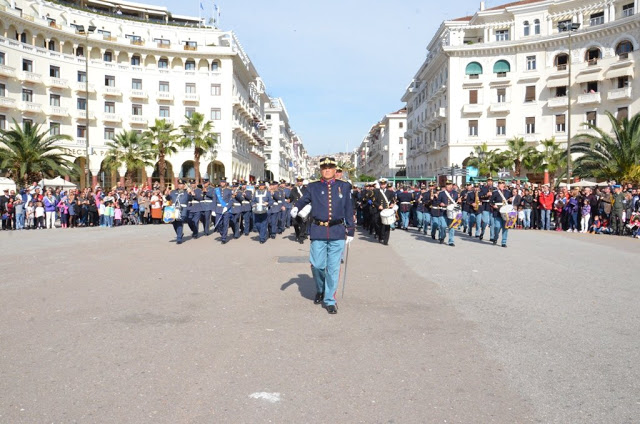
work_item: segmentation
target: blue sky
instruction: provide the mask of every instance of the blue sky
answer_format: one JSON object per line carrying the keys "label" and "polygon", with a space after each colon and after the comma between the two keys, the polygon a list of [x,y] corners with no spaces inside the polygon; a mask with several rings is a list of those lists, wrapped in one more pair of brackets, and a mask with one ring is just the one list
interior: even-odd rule
{"label": "blue sky", "polygon": [[[292,1],[276,0],[266,1],[220,0],[221,29],[234,31],[266,84],[269,96],[282,97],[290,115],[291,126],[301,136],[310,155],[344,151],[347,145],[351,151],[359,145],[369,128],[386,114],[404,107],[400,100],[407,86],[426,56],[426,47],[442,21],[472,14],[479,8],[480,0],[457,0],[442,4],[431,1],[401,0],[397,2],[374,0],[358,0]],[[148,3],[167,6],[173,13],[198,16],[199,0],[180,2],[164,0],[149,0]],[[202,0],[206,11],[212,10],[212,2]],[[488,8],[505,2],[487,1]]]}

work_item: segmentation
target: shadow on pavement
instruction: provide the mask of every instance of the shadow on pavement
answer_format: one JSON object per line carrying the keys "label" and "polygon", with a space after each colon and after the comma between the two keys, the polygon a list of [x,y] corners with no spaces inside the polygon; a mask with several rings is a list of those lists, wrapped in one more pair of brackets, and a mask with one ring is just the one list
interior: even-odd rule
{"label": "shadow on pavement", "polygon": [[296,284],[301,295],[303,297],[310,300],[314,300],[316,292],[315,282],[310,274],[298,274],[298,276],[291,279],[280,287],[282,292],[292,285]]}

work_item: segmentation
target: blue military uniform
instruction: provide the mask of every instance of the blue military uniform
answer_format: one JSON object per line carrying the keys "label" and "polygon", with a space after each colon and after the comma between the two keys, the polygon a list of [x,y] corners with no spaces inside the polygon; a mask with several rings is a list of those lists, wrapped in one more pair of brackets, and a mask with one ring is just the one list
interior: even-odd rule
{"label": "blue military uniform", "polygon": [[[449,191],[445,189],[438,194],[436,202],[441,207],[439,220],[440,232],[439,231],[440,239],[440,243],[442,244],[444,240],[444,235],[447,228],[448,230],[448,244],[451,246],[455,246],[454,241],[455,229],[451,225],[453,219],[448,218],[446,208],[450,204],[457,203],[458,197],[457,191],[453,190]],[[446,185],[450,185],[449,181]],[[442,204],[446,205],[442,206]]]}
{"label": "blue military uniform", "polygon": [[231,210],[231,218],[230,222],[234,236],[237,240],[241,235],[240,228],[240,222],[242,214],[242,202],[244,199],[244,195],[242,190],[236,185],[233,189],[233,200]]}
{"label": "blue military uniform", "polygon": [[211,232],[211,216],[214,211],[215,207],[215,190],[212,186],[208,186],[204,192],[203,199],[201,203],[201,207],[202,213],[201,218],[203,222],[204,229],[204,233],[208,236]]}
{"label": "blue military uniform", "polygon": [[[231,213],[231,209],[233,205],[233,191],[227,187],[219,187],[214,190],[216,198],[215,204],[216,222],[218,225],[218,229],[221,235],[222,242],[227,243],[227,235],[230,222],[232,218]],[[226,179],[222,178],[221,181],[226,183]]]}
{"label": "blue military uniform", "polygon": [[[477,191],[475,187],[467,193],[466,199],[464,201],[467,206],[468,210],[469,222],[468,232],[469,236],[472,236],[472,228],[475,223],[477,237],[479,234],[479,223],[477,219],[477,212],[481,210],[481,205],[479,197],[479,188]],[[476,196],[478,199],[478,205],[477,207],[478,211],[475,209],[476,205]]]}
{"label": "blue military uniform", "polygon": [[277,182],[272,182],[270,192],[272,199],[268,213],[268,217],[270,234],[270,238],[274,239],[279,230],[279,221],[281,214],[281,202],[280,193],[276,188],[272,186],[277,185]]}
{"label": "blue military uniform", "polygon": [[204,197],[202,188],[197,187],[192,193],[192,197],[189,208],[188,213],[188,224],[192,232],[192,236],[197,239],[199,234],[199,224],[202,216],[203,210],[202,211]]}
{"label": "blue military uniform", "polygon": [[[476,237],[482,240],[484,236],[486,226],[488,225],[490,233],[491,234],[493,223],[492,209],[490,204],[490,200],[494,189],[492,179],[488,179],[487,183],[488,184],[480,188],[479,197],[482,203],[482,205],[476,217]],[[478,227],[480,227],[480,236],[477,235]],[[492,185],[488,185],[490,181]]]}
{"label": "blue military uniform", "polygon": [[490,202],[493,212],[493,224],[491,234],[491,240],[494,245],[497,244],[497,240],[501,230],[502,232],[502,247],[507,247],[508,230],[505,226],[506,223],[501,214],[500,209],[505,203],[505,201],[510,204],[511,203],[512,193],[509,189],[499,189],[494,190],[491,197]]}
{"label": "blue military uniform", "polygon": [[[177,189],[172,191],[165,197],[175,207],[180,209],[180,219],[173,220],[173,227],[176,234],[176,240],[177,244],[181,244],[183,240],[183,225],[188,219],[188,207],[191,200],[191,195],[184,189]],[[185,184],[180,179],[179,184]]]}
{"label": "blue military uniform", "polygon": [[[254,222],[259,234],[260,243],[264,243],[268,237],[269,211],[273,204],[273,199],[270,192],[264,188],[258,188],[252,198],[252,206],[256,205],[256,211],[254,214]],[[262,204],[264,212],[258,211],[257,205]],[[259,187],[264,186],[264,182],[260,182]]]}
{"label": "blue military uniform", "polygon": [[435,193],[435,195],[431,201],[431,235],[432,239],[436,239],[435,238],[436,231],[438,231],[438,239],[443,241],[444,237],[444,233],[445,229],[441,227],[442,222],[440,218],[442,217],[443,211],[440,205],[440,197],[441,191]]}
{"label": "blue military uniform", "polygon": [[252,200],[253,194],[252,190],[246,189],[243,191],[242,206],[242,222],[244,235],[248,236],[251,230],[252,220]]}
{"label": "blue military uniform", "polygon": [[410,212],[413,200],[413,195],[405,189],[397,193],[396,197],[399,205],[399,211],[401,222],[401,229],[407,230],[409,225]]}
{"label": "blue military uniform", "polygon": [[[304,243],[304,239],[306,238],[306,223],[300,217],[296,217],[293,222],[293,224],[296,236],[296,240],[300,243]],[[291,207],[299,200],[302,198],[307,189],[306,187],[297,185],[290,190],[289,198]],[[296,182],[301,182],[304,180],[300,177],[298,177]]]}
{"label": "blue military uniform", "polygon": [[290,201],[291,189],[287,186],[286,186],[281,190],[283,191],[284,199],[284,204],[285,208],[284,215],[284,228],[288,229],[291,225],[291,216],[290,212],[291,212],[293,206]]}
{"label": "blue military uniform", "polygon": [[[311,242],[310,255],[310,260],[317,291],[316,298],[316,303],[323,301],[329,313],[337,313],[335,294],[337,290],[340,267],[340,262],[345,245],[346,236],[354,237],[353,206],[351,199],[351,187],[349,183],[333,179],[327,181],[323,179],[309,184],[302,198],[295,203],[295,208],[300,209],[310,203],[312,204],[310,235]],[[334,158],[324,158],[319,161],[320,166],[337,166]]]}

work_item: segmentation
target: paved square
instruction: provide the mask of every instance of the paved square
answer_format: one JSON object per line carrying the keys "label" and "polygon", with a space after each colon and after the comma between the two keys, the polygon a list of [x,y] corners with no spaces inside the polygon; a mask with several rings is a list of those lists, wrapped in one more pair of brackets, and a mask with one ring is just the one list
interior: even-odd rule
{"label": "paved square", "polygon": [[460,236],[454,248],[439,245],[414,232],[393,231],[388,248],[359,233],[351,248],[345,299],[338,297],[339,313],[333,317],[312,302],[315,290],[307,260],[308,245],[298,245],[287,235],[262,245],[245,237],[222,246],[210,236],[176,245],[170,226],[0,232],[4,269],[0,285],[0,423],[58,422],[135,423],[345,422],[382,423],[633,422],[640,416],[639,281],[637,270],[640,242],[633,239],[526,231],[512,232],[507,250]]}

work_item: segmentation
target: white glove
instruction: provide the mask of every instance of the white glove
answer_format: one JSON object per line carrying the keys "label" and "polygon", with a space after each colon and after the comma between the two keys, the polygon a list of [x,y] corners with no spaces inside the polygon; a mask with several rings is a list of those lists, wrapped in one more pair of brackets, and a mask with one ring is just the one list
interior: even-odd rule
{"label": "white glove", "polygon": [[297,207],[293,207],[291,210],[290,214],[292,218],[296,218],[298,214],[298,209]]}
{"label": "white glove", "polygon": [[346,240],[346,244],[350,244],[354,239],[354,237],[352,236],[347,236]]}
{"label": "white glove", "polygon": [[215,211],[212,211],[211,215],[214,217],[216,217],[216,215]]}
{"label": "white glove", "polygon": [[224,207],[222,213],[223,214],[227,212],[227,207]]}

